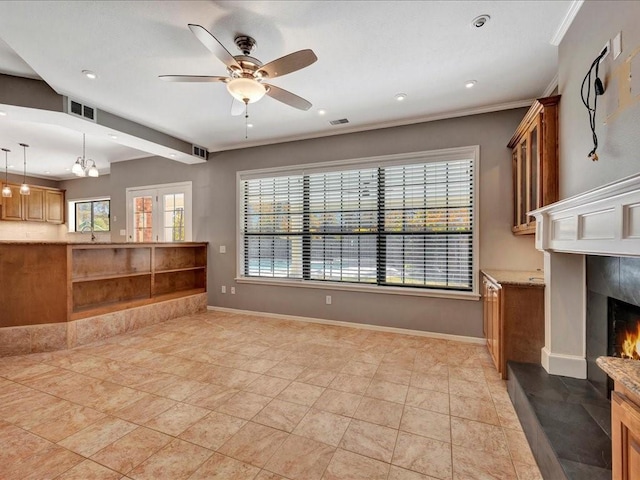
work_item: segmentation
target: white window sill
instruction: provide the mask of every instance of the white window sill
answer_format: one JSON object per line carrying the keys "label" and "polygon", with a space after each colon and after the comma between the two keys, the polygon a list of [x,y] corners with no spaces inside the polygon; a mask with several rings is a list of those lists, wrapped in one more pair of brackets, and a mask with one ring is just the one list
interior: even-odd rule
{"label": "white window sill", "polygon": [[363,285],[333,282],[310,281],[283,279],[261,278],[238,277],[234,279],[238,283],[261,285],[306,288],[310,288],[326,290],[335,290],[397,295],[441,298],[478,301],[481,297],[477,292],[466,292],[446,290],[428,289],[405,287],[399,287],[372,285]]}

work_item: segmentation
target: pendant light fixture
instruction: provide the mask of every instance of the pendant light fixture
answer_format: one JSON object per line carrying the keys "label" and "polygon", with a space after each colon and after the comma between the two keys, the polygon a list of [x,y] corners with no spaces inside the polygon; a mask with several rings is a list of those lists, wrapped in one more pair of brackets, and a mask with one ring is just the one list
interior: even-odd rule
{"label": "pendant light fixture", "polygon": [[71,170],[73,174],[79,177],[83,177],[87,176],[92,177],[99,177],[99,172],[95,164],[94,160],[90,159],[86,159],[86,138],[83,132],[83,149],[82,156],[78,157]]}
{"label": "pendant light fixture", "polygon": [[5,181],[4,185],[2,189],[2,197],[9,198],[7,197],[12,197],[12,192],[10,187],[8,184],[8,154],[11,150],[4,148],[1,150],[5,152]]}
{"label": "pendant light fixture", "polygon": [[24,153],[24,166],[23,183],[20,188],[20,194],[25,196],[30,195],[30,188],[29,186],[26,182],[26,150],[29,146],[29,145],[22,143],[18,144],[23,147]]}

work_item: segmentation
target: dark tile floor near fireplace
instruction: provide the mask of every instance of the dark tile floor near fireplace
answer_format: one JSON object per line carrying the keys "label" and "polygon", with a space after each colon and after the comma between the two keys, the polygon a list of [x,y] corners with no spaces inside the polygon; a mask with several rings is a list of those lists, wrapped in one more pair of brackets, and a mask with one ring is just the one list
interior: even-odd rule
{"label": "dark tile floor near fireplace", "polygon": [[545,479],[562,480],[611,480],[611,436],[610,401],[588,381],[548,374],[540,365],[508,362],[508,391],[542,474]]}

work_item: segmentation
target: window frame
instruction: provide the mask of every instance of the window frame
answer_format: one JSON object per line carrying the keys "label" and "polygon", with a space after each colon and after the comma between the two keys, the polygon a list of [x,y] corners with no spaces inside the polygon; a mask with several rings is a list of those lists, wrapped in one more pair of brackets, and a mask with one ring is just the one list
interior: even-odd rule
{"label": "window frame", "polygon": [[[236,282],[241,283],[352,291],[375,293],[475,300],[480,299],[478,274],[479,268],[479,230],[478,205],[479,201],[478,178],[480,155],[480,145],[462,147],[353,159],[242,171],[236,172]],[[243,210],[243,202],[242,181],[273,176],[284,176],[355,169],[359,168],[403,165],[432,162],[461,160],[472,159],[472,179],[473,199],[472,216],[473,220],[472,235],[472,256],[471,277],[472,287],[470,291],[404,286],[377,285],[319,280],[261,277],[244,277],[244,251],[242,230]]]}
{"label": "window frame", "polygon": [[93,223],[93,202],[100,202],[109,201],[109,230],[90,230],[91,232],[101,234],[112,233],[111,224],[112,222],[111,217],[111,197],[97,197],[95,198],[91,198],[68,200],[67,204],[68,208],[67,216],[68,222],[68,231],[71,233],[87,233],[88,231],[77,230],[77,225],[76,204],[91,203],[92,207],[91,211],[92,217],[92,225]]}

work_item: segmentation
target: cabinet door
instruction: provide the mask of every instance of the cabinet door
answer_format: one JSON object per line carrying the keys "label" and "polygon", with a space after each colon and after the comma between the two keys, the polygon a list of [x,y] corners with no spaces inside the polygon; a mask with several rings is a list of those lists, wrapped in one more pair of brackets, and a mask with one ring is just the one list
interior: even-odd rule
{"label": "cabinet door", "polygon": [[24,197],[24,219],[28,221],[45,221],[45,190],[31,186],[29,195]]}
{"label": "cabinet door", "polygon": [[500,360],[499,356],[500,334],[500,321],[499,298],[499,291],[498,287],[490,283],[487,283],[487,294],[486,298],[487,318],[487,347],[498,372],[500,372]]}
{"label": "cabinet door", "polygon": [[630,401],[623,395],[618,392],[612,392],[611,402],[612,406],[612,426],[613,480],[635,480],[640,478],[640,408]]}
{"label": "cabinet door", "polygon": [[487,279],[483,277],[482,282],[483,290],[482,294],[483,300],[483,334],[486,340],[488,336],[489,305],[488,296],[488,283]]}
{"label": "cabinet door", "polygon": [[60,224],[64,223],[64,192],[60,191],[56,191],[46,190],[45,197],[45,203],[46,221],[50,223]]}
{"label": "cabinet door", "polygon": [[11,220],[15,221],[19,220],[23,220],[23,196],[19,192],[20,187],[16,185],[11,185],[12,197],[6,197],[2,198],[2,220]]}
{"label": "cabinet door", "polygon": [[[528,181],[529,189],[529,196],[528,207],[530,211],[541,207],[541,177],[540,144],[539,126],[541,121],[539,114],[538,121],[533,124],[529,132],[529,156],[528,160],[529,168],[529,177]],[[535,224],[535,218],[529,215],[527,224]]]}

